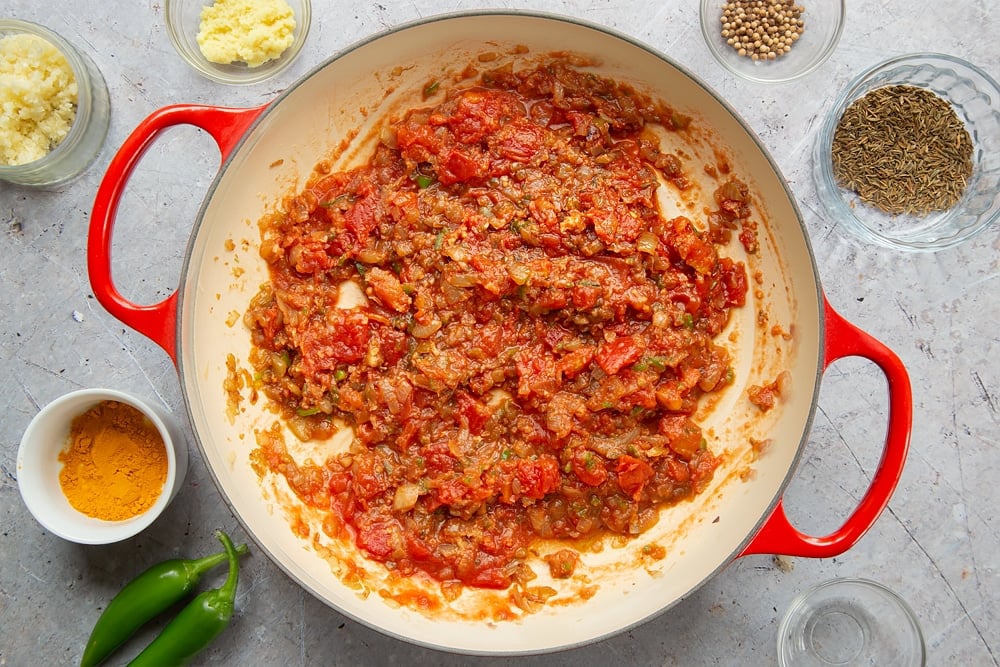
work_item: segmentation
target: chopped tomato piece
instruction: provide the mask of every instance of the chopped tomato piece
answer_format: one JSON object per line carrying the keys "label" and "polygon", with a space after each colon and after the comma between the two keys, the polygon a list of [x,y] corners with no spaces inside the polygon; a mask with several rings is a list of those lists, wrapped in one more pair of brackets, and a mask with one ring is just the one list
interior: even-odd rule
{"label": "chopped tomato piece", "polygon": [[465,391],[459,391],[455,393],[455,398],[457,405],[457,415],[460,425],[468,429],[472,435],[479,435],[484,425],[490,417],[492,413],[485,404],[475,398]]}
{"label": "chopped tomato piece", "polygon": [[494,143],[500,155],[510,160],[521,162],[527,161],[537,153],[543,146],[545,134],[543,129],[537,125],[526,121],[515,120],[501,127],[496,136]]}
{"label": "chopped tomato piece", "polygon": [[357,545],[375,558],[383,561],[402,557],[405,553],[405,546],[400,526],[396,522],[387,520],[363,524],[358,530],[357,539]]}
{"label": "chopped tomato piece", "polygon": [[689,460],[703,447],[704,441],[701,428],[688,417],[683,415],[666,415],[659,421],[659,432],[669,438],[670,448],[684,460]]}
{"label": "chopped tomato piece", "polygon": [[453,149],[448,152],[439,168],[438,177],[442,184],[447,185],[462,182],[470,182],[480,178],[486,173],[487,165],[484,159],[476,156],[469,150]]}
{"label": "chopped tomato piece", "polygon": [[555,458],[547,455],[534,460],[518,460],[516,467],[516,475],[521,487],[521,495],[528,498],[541,499],[558,489],[561,481],[558,462]]}
{"label": "chopped tomato piece", "polygon": [[556,363],[553,356],[541,350],[537,350],[533,353],[526,352],[518,355],[515,366],[518,378],[517,392],[519,396],[528,396],[532,395],[551,396],[554,392],[559,383]]}
{"label": "chopped tomato piece", "polygon": [[304,327],[299,336],[305,370],[310,374],[322,371],[332,371],[342,364],[360,361],[366,353],[370,334],[369,321],[366,313],[337,309],[323,321],[310,321]]}
{"label": "chopped tomato piece", "polygon": [[599,486],[607,480],[608,476],[608,472],[603,458],[591,451],[583,449],[578,449],[574,454],[572,460],[572,470],[574,475],[584,483],[590,486]]}
{"label": "chopped tomato piece", "polygon": [[588,366],[594,358],[596,349],[592,346],[583,346],[568,353],[561,358],[558,363],[558,368],[565,378],[574,378]]}
{"label": "chopped tomato piece", "polygon": [[711,243],[700,236],[687,218],[680,216],[672,221],[672,235],[670,242],[683,260],[700,274],[708,274],[715,265],[717,258],[715,247]]}
{"label": "chopped tomato piece", "polygon": [[619,457],[616,464],[619,486],[635,500],[639,499],[647,482],[654,474],[654,470],[646,461],[627,455]]}
{"label": "chopped tomato piece", "polygon": [[630,366],[639,360],[642,355],[643,349],[632,336],[622,336],[600,346],[595,355],[595,361],[607,375],[616,375],[623,367]]}
{"label": "chopped tomato piece", "polygon": [[569,549],[561,549],[543,557],[549,567],[550,575],[555,579],[566,579],[572,577],[579,562],[580,558],[578,553]]}

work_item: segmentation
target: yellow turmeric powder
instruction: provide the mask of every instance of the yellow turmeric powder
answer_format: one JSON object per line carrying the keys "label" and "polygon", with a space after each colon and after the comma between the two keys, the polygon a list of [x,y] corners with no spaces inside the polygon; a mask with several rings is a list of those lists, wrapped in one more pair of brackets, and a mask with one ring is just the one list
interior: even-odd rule
{"label": "yellow turmeric powder", "polygon": [[123,520],[139,515],[153,505],[163,491],[167,470],[167,451],[162,437],[154,424],[134,406],[106,399],[72,421],[68,447],[61,452],[59,458],[63,465],[60,475],[61,487],[71,505],[88,516],[111,521]]}

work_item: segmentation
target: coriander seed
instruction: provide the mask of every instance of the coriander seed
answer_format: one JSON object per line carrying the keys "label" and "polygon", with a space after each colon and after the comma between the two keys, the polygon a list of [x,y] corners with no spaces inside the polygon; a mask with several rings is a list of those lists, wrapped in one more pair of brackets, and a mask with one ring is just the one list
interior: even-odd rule
{"label": "coriander seed", "polygon": [[793,44],[801,37],[804,27],[802,16],[805,11],[805,7],[794,4],[793,0],[734,0],[723,4],[721,18],[721,35],[729,46],[735,50],[740,57],[748,57],[756,61],[765,60],[773,60],[790,52]]}

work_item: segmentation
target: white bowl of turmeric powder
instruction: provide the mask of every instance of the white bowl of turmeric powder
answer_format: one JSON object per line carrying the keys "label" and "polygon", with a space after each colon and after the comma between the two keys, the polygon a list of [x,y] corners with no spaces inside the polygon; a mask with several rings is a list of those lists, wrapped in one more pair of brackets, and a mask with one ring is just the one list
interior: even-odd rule
{"label": "white bowl of turmeric powder", "polygon": [[165,20],[170,40],[181,57],[201,75],[219,83],[236,85],[262,82],[282,72],[295,60],[307,38],[311,22],[311,0],[167,0],[164,6]]}
{"label": "white bowl of turmeric powder", "polygon": [[62,538],[81,544],[108,544],[128,539],[148,527],[166,508],[179,491],[187,471],[188,453],[185,439],[175,420],[162,408],[135,396],[114,389],[82,389],[63,395],[42,408],[26,428],[19,447],[17,462],[17,483],[27,508],[42,526]]}

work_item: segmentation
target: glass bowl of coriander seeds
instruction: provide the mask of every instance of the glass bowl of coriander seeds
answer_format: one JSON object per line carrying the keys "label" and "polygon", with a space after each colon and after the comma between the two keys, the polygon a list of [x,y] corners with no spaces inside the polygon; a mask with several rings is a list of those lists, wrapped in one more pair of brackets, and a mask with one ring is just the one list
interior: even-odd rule
{"label": "glass bowl of coriander seeds", "polygon": [[700,19],[703,36],[711,54],[727,70],[743,78],[760,83],[783,83],[799,78],[817,69],[827,60],[836,48],[844,28],[846,9],[846,0],[700,0]]}
{"label": "glass bowl of coriander seeds", "polygon": [[985,230],[1000,219],[1000,84],[981,69],[952,55],[921,53],[892,58],[861,73],[841,92],[821,128],[814,147],[814,179],[820,201],[828,213],[866,241],[899,250],[932,251],[954,246]]}

